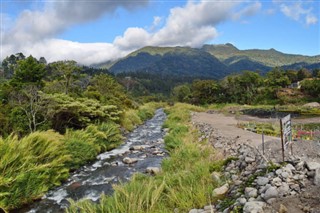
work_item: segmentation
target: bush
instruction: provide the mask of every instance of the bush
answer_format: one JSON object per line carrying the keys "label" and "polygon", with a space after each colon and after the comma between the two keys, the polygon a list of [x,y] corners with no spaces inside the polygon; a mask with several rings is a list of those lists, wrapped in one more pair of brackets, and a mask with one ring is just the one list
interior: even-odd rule
{"label": "bush", "polygon": [[137,111],[132,109],[125,111],[122,119],[121,120],[121,126],[123,126],[126,130],[131,131],[136,127],[134,126],[141,124],[142,122],[140,118],[137,114]]}
{"label": "bush", "polygon": [[42,196],[48,189],[59,184],[68,177],[69,171],[67,168],[66,163],[71,160],[63,144],[61,135],[52,131],[47,131],[45,132],[34,132],[20,140],[15,136],[12,135],[5,139],[0,139],[0,204],[0,208],[6,209],[10,209],[18,207],[23,204],[31,201]]}
{"label": "bush", "polygon": [[68,152],[71,156],[72,161],[68,162],[67,166],[72,169],[76,169],[80,167],[80,166],[89,161],[95,159],[95,158],[100,150],[100,148],[98,145],[94,144],[95,139],[88,133],[82,130],[73,131],[71,130],[67,130],[63,140],[64,140],[65,145]]}
{"label": "bush", "polygon": [[118,146],[122,142],[122,138],[119,125],[116,124],[112,122],[107,122],[109,123],[102,123],[98,125],[89,125],[85,130],[86,133],[90,135],[94,140],[94,144],[96,144],[101,149],[98,151],[102,152],[110,150]]}

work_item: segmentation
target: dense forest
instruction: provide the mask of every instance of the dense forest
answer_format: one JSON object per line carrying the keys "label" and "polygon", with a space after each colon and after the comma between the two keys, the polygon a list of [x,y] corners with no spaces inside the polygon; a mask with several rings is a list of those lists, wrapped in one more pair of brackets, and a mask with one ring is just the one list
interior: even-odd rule
{"label": "dense forest", "polygon": [[199,105],[218,103],[263,104],[293,104],[314,101],[320,101],[320,69],[309,70],[305,69],[293,70],[284,70],[276,67],[265,75],[261,75],[257,72],[246,71],[228,76],[222,79],[196,79],[184,76],[141,72],[112,74],[106,69],[99,69],[81,66],[74,61],[59,61],[48,64],[44,57],[37,59],[31,56],[27,57],[20,53],[6,57],[3,61],[0,74],[0,209],[12,209],[39,197],[49,189],[58,185],[67,178],[70,172],[96,157],[100,153],[118,146],[122,140],[122,133],[132,130],[134,126],[151,117],[154,110],[158,105],[154,103],[146,105],[142,103],[151,101],[184,102]]}

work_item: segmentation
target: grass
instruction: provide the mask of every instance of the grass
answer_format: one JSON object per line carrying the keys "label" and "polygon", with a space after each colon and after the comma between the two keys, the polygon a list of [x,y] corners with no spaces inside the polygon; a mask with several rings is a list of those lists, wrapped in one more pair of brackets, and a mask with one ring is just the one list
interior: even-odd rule
{"label": "grass", "polygon": [[185,104],[177,104],[172,107],[165,109],[169,117],[163,126],[170,129],[169,133],[164,140],[170,153],[170,157],[163,160],[162,165],[162,171],[155,176],[148,176],[140,174],[135,174],[128,183],[114,186],[114,194],[110,196],[103,195],[99,204],[92,203],[91,201],[85,200],[77,202],[71,201],[71,207],[66,211],[70,213],[77,212],[125,212],[129,213],[144,212],[173,212],[175,208],[180,212],[186,212],[193,208],[200,208],[210,203],[215,199],[212,195],[212,190],[219,184],[212,179],[211,174],[214,169],[223,166],[219,158],[217,159],[215,151],[212,146],[204,142],[198,143],[198,132],[189,125],[190,117],[190,111],[201,111],[204,109]]}
{"label": "grass", "polygon": [[165,106],[165,104],[163,103],[150,102],[141,106],[137,109],[129,109],[125,111],[121,119],[121,126],[125,128],[128,131],[132,131],[136,126],[141,124],[148,119],[152,118],[156,109]]}
{"label": "grass", "polygon": [[0,209],[6,210],[14,208],[40,197],[50,188],[59,184],[68,177],[69,173],[66,163],[71,160],[70,156],[64,146],[61,135],[52,131],[47,131],[45,132],[35,132],[19,140],[16,136],[11,135],[5,139],[0,139]]}
{"label": "grass", "polygon": [[[74,170],[94,159],[99,153],[110,150],[118,146],[122,142],[122,138],[119,125],[111,121],[106,123],[92,124],[81,130],[67,130],[64,136],[51,130],[32,133],[20,139],[16,135],[11,135],[4,139],[0,137],[0,210],[7,211],[19,207],[43,196],[51,188],[59,185],[68,178],[70,170]],[[130,110],[125,113],[123,121],[129,130],[135,126],[152,117],[156,108],[164,105],[162,104],[154,103],[150,103],[142,106],[136,110]]]}

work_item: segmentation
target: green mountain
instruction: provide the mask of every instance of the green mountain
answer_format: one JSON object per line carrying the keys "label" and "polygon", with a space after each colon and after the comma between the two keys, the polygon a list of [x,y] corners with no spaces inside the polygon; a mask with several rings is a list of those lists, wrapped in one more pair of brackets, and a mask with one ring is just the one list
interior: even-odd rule
{"label": "green mountain", "polygon": [[217,78],[223,77],[229,73],[229,69],[226,65],[210,54],[200,49],[185,47],[145,47],[130,54],[126,57],[113,64],[109,69],[112,73],[131,72],[147,72],[163,74],[179,75],[200,77]]}
{"label": "green mountain", "polygon": [[103,65],[102,66],[107,66],[112,73],[135,72],[142,72],[162,74],[167,74],[179,76],[183,75],[186,76],[199,77],[214,78],[218,79],[235,72],[239,72],[244,70],[259,71],[263,73],[270,71],[274,67],[282,67],[286,69],[298,69],[302,68],[313,69],[320,67],[320,55],[316,56],[307,56],[282,53],[274,49],[266,50],[253,49],[251,50],[240,50],[231,44],[223,44],[221,45],[205,45],[201,48],[179,47],[156,47],[148,46],[140,49],[117,61]]}
{"label": "green mountain", "polygon": [[[286,54],[278,51],[274,49],[264,50],[257,49],[245,50],[240,50],[228,42],[227,44],[217,45],[204,45],[201,49],[207,52],[219,59],[219,60],[227,62],[226,64],[229,65],[236,62],[244,57],[254,62],[256,62],[269,67],[276,67],[287,66],[292,64],[299,63],[303,62],[308,64],[319,63],[320,61],[320,56],[307,56],[291,54]],[[230,60],[232,58],[235,60]]]}

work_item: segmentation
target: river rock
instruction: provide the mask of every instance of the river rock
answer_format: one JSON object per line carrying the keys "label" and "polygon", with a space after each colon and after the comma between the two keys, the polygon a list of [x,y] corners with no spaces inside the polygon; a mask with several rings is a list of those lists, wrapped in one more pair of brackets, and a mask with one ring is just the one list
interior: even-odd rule
{"label": "river rock", "polygon": [[214,205],[207,205],[209,206],[204,206],[204,210],[207,211],[212,212],[210,211],[214,211],[215,207]]}
{"label": "river rock", "polygon": [[315,170],[314,183],[315,185],[320,186],[320,168],[319,168]]}
{"label": "river rock", "polygon": [[245,190],[245,196],[248,198],[253,198],[257,197],[258,193],[257,195],[257,189],[255,188],[250,187],[246,187]]}
{"label": "river rock", "polygon": [[222,186],[213,190],[213,195],[216,196],[221,196],[227,193],[229,189],[229,185],[227,183]]}
{"label": "river rock", "polygon": [[156,167],[147,167],[146,170],[147,173],[152,174],[157,174],[162,170],[160,168]]}
{"label": "river rock", "polygon": [[266,203],[259,201],[249,201],[251,202],[247,202],[244,206],[243,211],[245,213],[262,213],[264,212],[263,209],[266,205]]}
{"label": "river rock", "polygon": [[289,162],[285,167],[286,172],[287,171],[290,170],[291,172],[297,169],[291,164]]}
{"label": "river rock", "polygon": [[220,180],[221,174],[218,172],[212,172],[211,175],[212,180],[216,182],[220,182],[221,178]]}
{"label": "river rock", "polygon": [[282,180],[278,177],[277,177],[272,180],[272,184],[276,186],[281,186],[282,182]]}
{"label": "river rock", "polygon": [[304,169],[305,163],[304,161],[300,161],[300,162],[296,164],[295,168],[297,169],[295,170],[302,171]]}
{"label": "river rock", "polygon": [[288,184],[285,182],[282,183],[282,184],[278,189],[280,195],[285,195],[289,193],[289,189],[290,189]]}
{"label": "river rock", "polygon": [[289,178],[289,176],[288,172],[283,172],[282,171],[281,175],[285,180],[288,176]]}
{"label": "river rock", "polygon": [[242,198],[238,198],[236,201],[241,205],[243,205],[247,202],[246,198],[240,197]]}
{"label": "river rock", "polygon": [[257,183],[259,186],[263,186],[267,184],[269,181],[269,179],[265,177],[258,177],[257,179]]}
{"label": "river rock", "polygon": [[123,163],[128,164],[132,164],[137,162],[139,160],[136,158],[132,158],[126,157],[123,159]]}
{"label": "river rock", "polygon": [[272,198],[277,198],[279,194],[276,188],[275,187],[271,187],[265,192],[264,199],[267,200],[268,200]]}
{"label": "river rock", "polygon": [[245,162],[247,163],[251,163],[255,161],[255,158],[253,157],[245,157]]}
{"label": "river rock", "polygon": [[320,163],[316,162],[308,161],[307,163],[306,161],[307,168],[310,170],[315,170],[319,168],[320,168]]}
{"label": "river rock", "polygon": [[139,151],[140,149],[140,151],[145,149],[149,147],[148,145],[138,145],[130,147],[130,151],[131,150]]}

